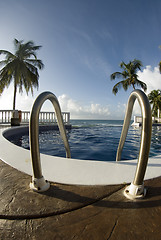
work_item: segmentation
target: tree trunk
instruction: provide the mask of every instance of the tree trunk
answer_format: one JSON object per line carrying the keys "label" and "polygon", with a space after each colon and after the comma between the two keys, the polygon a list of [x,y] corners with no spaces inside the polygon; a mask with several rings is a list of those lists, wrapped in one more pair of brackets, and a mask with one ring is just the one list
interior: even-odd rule
{"label": "tree trunk", "polygon": [[15,111],[16,99],[17,88],[16,81],[14,81],[14,89],[13,104],[13,112],[11,120],[11,126],[19,126],[20,124],[20,120],[18,115],[18,111]]}
{"label": "tree trunk", "polygon": [[16,97],[17,89],[16,81],[14,81],[14,91],[13,104],[13,110],[15,110],[16,101]]}

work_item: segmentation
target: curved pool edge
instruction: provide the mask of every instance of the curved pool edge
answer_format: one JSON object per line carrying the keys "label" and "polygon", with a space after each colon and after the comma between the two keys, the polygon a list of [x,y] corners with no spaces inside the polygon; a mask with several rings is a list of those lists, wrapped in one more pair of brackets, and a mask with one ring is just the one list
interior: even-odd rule
{"label": "curved pool edge", "polygon": [[[86,160],[70,159],[40,154],[42,167],[43,176],[49,181],[63,184],[80,185],[108,185],[126,183],[132,182],[134,177],[137,163],[137,160],[129,160],[118,162],[111,162]],[[1,148],[0,155],[0,159],[9,165],[18,170],[32,176],[32,166],[30,154],[30,151],[23,148],[15,145],[5,138],[6,134],[16,134],[28,128],[28,126],[20,126],[22,127],[6,128],[0,129],[0,144]],[[161,176],[161,155],[149,158],[148,164],[145,176],[145,180]]]}

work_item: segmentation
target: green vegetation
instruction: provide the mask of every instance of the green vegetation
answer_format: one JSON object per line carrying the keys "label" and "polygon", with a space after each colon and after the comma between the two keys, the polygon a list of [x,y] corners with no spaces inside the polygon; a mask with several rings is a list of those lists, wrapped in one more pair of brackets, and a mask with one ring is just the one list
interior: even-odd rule
{"label": "green vegetation", "polygon": [[150,104],[153,104],[152,110],[152,114],[154,117],[158,117],[157,116],[158,109],[161,110],[161,90],[157,89],[159,90],[154,90],[149,93],[148,96]]}
{"label": "green vegetation", "polygon": [[116,94],[120,88],[121,87],[123,87],[125,91],[131,86],[135,89],[135,85],[140,86],[145,92],[147,89],[147,85],[143,82],[138,79],[137,70],[141,70],[142,65],[141,61],[134,59],[135,60],[131,61],[127,64],[124,63],[126,62],[122,62],[121,61],[120,66],[123,70],[122,72],[115,72],[112,74],[111,75],[111,80],[115,80],[117,78],[122,78],[123,80],[114,85],[112,92],[116,95]]}
{"label": "green vegetation", "polygon": [[41,60],[37,59],[36,52],[38,50],[42,47],[40,46],[35,46],[33,41],[29,41],[25,43],[24,42],[23,40],[19,41],[16,39],[14,39],[15,52],[14,54],[8,51],[4,50],[0,50],[0,55],[3,54],[5,55],[5,60],[0,61],[0,66],[4,66],[0,71],[0,93],[2,93],[3,92],[5,88],[9,86],[13,79],[14,85],[13,110],[15,110],[17,88],[21,94],[23,91],[23,86],[26,91],[27,95],[30,90],[33,95],[33,88],[38,88],[39,85],[38,80],[39,78],[38,69],[42,69],[44,66]]}

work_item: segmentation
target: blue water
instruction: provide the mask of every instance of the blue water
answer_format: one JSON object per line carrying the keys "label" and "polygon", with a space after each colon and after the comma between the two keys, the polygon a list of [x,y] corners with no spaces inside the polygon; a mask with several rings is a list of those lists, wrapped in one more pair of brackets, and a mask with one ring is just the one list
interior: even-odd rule
{"label": "blue water", "polygon": [[[71,151],[72,158],[93,160],[108,161],[115,161],[117,149],[122,130],[123,122],[122,120],[71,120],[72,129],[67,131],[67,134]],[[65,157],[65,152],[63,143],[58,131],[54,130],[44,131],[40,132],[39,138],[40,148],[40,152],[50,155],[57,156]],[[122,155],[122,159],[126,160],[138,158],[140,143],[141,128],[134,128],[130,126],[125,144],[123,150]],[[152,132],[152,140],[151,145],[150,156],[161,154],[161,127],[153,127]],[[14,143],[29,150],[29,136],[25,135],[14,139]]]}

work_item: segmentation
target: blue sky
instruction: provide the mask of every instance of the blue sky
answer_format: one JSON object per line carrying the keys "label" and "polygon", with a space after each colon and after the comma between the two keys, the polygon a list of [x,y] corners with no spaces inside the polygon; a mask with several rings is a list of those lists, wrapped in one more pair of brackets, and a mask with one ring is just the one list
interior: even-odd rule
{"label": "blue sky", "polygon": [[[116,71],[120,71],[119,64],[122,61],[128,62],[135,58],[141,60],[143,64],[142,71],[138,73],[139,79],[147,83],[149,92],[154,89],[161,88],[161,76],[158,69],[158,64],[161,59],[161,51],[159,47],[161,44],[161,0],[86,0],[23,0],[0,0],[0,20],[1,26],[0,49],[5,49],[14,52],[13,43],[14,38],[26,41],[33,40],[36,45],[42,45],[41,49],[38,53],[38,58],[41,58],[46,67],[41,71],[39,71],[40,76],[39,81],[39,90],[34,90],[34,97],[25,94],[17,96],[17,109],[26,110],[31,110],[33,102],[37,95],[44,91],[52,91],[58,98],[63,111],[71,111],[71,118],[94,119],[123,119],[128,98],[132,88],[125,92],[122,88],[115,97],[112,93],[112,89],[117,80],[113,81],[110,80],[110,74]],[[0,98],[0,109],[12,109],[13,85],[7,88]],[[50,103],[45,103],[43,109],[48,111],[53,109]],[[138,113],[138,108],[136,105],[134,113]]]}

